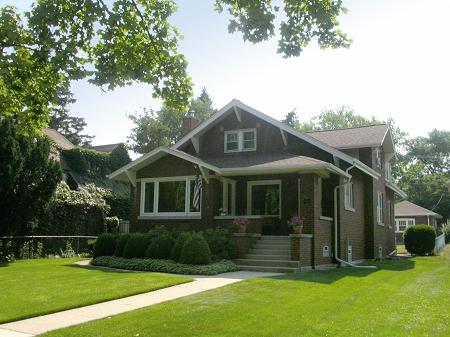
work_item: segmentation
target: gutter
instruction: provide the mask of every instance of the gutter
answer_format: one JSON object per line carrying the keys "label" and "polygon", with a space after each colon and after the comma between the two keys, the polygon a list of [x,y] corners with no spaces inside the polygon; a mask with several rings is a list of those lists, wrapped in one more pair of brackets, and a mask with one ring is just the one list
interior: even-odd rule
{"label": "gutter", "polygon": [[377,269],[377,267],[375,266],[360,266],[343,260],[339,258],[338,247],[338,204],[337,199],[338,193],[337,195],[338,190],[342,188],[345,184],[350,182],[351,180],[351,176],[348,172],[352,169],[355,168],[355,165],[352,165],[345,171],[347,175],[349,175],[350,178],[343,184],[341,184],[337,185],[334,189],[334,239],[334,257],[338,262],[352,267],[366,269]]}

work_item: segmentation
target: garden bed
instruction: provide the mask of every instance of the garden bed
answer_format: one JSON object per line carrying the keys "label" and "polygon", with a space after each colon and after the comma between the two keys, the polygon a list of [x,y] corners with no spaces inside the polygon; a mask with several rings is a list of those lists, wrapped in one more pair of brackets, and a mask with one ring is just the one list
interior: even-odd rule
{"label": "garden bed", "polygon": [[176,274],[195,275],[215,275],[227,272],[239,271],[238,267],[231,260],[223,260],[206,265],[192,265],[179,263],[169,260],[134,258],[130,259],[112,256],[100,256],[95,258],[91,261],[91,265],[127,270],[155,272]]}

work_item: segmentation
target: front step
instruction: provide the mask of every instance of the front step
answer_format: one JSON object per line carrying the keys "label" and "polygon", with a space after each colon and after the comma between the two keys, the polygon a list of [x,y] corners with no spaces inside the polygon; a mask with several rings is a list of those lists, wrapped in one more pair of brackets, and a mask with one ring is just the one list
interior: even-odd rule
{"label": "front step", "polygon": [[288,236],[284,236],[266,235],[262,235],[260,239],[260,241],[266,241],[270,240],[281,241],[289,241],[290,239],[290,237]]}
{"label": "front step", "polygon": [[255,266],[243,265],[239,265],[239,269],[245,271],[269,272],[276,273],[292,273],[301,271],[297,268],[281,267],[271,267]]}
{"label": "front step", "polygon": [[250,250],[250,254],[267,255],[285,255],[289,256],[290,254],[290,250],[288,249],[269,249],[257,248],[253,248]]}
{"label": "front step", "polygon": [[287,261],[285,260],[289,261],[290,259],[290,255],[276,255],[258,254],[248,254],[244,257],[246,257],[246,259],[263,260],[275,260],[282,261],[280,260]]}
{"label": "front step", "polygon": [[266,243],[258,242],[252,247],[255,249],[268,249],[285,250],[289,250],[290,248],[290,244],[278,244]]}
{"label": "front step", "polygon": [[237,259],[233,261],[240,267],[245,266],[251,266],[272,267],[279,267],[298,268],[298,261],[282,260],[266,260],[252,259],[247,258],[243,259]]}

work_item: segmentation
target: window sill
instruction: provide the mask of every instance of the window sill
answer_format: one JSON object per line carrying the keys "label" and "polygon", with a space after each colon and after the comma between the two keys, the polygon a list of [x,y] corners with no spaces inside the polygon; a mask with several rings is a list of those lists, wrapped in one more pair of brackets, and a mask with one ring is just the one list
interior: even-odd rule
{"label": "window sill", "polygon": [[138,216],[138,220],[160,220],[169,219],[167,220],[176,219],[201,219],[201,215],[188,215],[182,214],[184,215],[144,215]]}
{"label": "window sill", "polygon": [[385,224],[383,223],[377,223],[378,227],[379,226],[385,227]]}
{"label": "window sill", "polygon": [[355,208],[347,207],[345,207],[346,212],[347,211],[354,212],[356,211]]}
{"label": "window sill", "polygon": [[325,216],[320,216],[319,218],[320,220],[333,221],[333,218]]}
{"label": "window sill", "polygon": [[224,216],[214,216],[214,219],[220,220],[221,219],[234,219],[238,218],[255,219],[272,218],[276,218],[281,216],[275,215],[226,215]]}

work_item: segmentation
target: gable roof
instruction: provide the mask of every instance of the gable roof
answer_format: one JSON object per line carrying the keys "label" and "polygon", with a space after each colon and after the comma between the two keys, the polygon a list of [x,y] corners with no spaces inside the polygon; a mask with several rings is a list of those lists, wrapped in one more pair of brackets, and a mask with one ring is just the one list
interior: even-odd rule
{"label": "gable roof", "polygon": [[308,132],[309,135],[335,148],[340,149],[358,148],[367,147],[373,147],[382,146],[390,127],[386,124],[377,124],[379,125],[374,125],[352,128]]}
{"label": "gable roof", "polygon": [[42,130],[45,135],[53,141],[61,148],[65,150],[74,148],[77,147],[59,132],[57,130],[49,128],[44,128]]}
{"label": "gable roof", "polygon": [[430,216],[434,217],[441,220],[442,216],[441,215],[434,212],[418,205],[408,201],[405,200],[396,204],[395,205],[395,216]]}
{"label": "gable roof", "polygon": [[87,148],[101,152],[110,153],[119,145],[122,143],[114,143],[116,144],[111,144],[99,145],[91,146],[87,147]]}
{"label": "gable roof", "polygon": [[380,178],[380,174],[360,161],[317,139],[306,133],[301,132],[265,114],[247,105],[236,99],[234,99],[208,119],[199,125],[183,137],[175,144],[172,147],[172,149],[177,149],[191,140],[191,139],[204,133],[211,127],[225,118],[228,114],[233,113],[239,114],[239,109],[247,112],[271,124],[280,129],[281,132],[286,132],[315,146],[348,163],[355,166],[362,171],[376,179]]}

